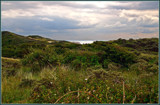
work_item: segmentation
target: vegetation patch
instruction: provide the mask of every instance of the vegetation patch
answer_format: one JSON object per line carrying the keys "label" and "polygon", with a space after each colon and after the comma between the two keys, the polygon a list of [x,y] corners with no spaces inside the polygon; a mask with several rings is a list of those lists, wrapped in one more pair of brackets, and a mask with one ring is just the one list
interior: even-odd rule
{"label": "vegetation patch", "polygon": [[121,39],[110,41],[97,41],[91,44],[82,44],[73,43],[65,41],[58,41],[45,38],[36,35],[32,36],[31,35],[26,37],[19,35],[7,31],[3,31],[2,35],[2,103],[61,103],[59,104],[68,103],[158,103],[158,38],[130,39],[129,40]]}

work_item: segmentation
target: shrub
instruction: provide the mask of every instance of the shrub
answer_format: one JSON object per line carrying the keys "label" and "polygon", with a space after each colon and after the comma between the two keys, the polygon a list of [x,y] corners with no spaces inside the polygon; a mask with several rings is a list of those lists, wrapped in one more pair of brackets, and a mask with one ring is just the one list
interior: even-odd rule
{"label": "shrub", "polygon": [[62,48],[55,48],[55,52],[58,54],[64,54],[66,51],[66,49]]}
{"label": "shrub", "polygon": [[82,65],[82,62],[78,59],[76,59],[71,62],[72,67],[76,68],[74,69],[77,70],[81,69]]}
{"label": "shrub", "polygon": [[119,70],[121,66],[120,64],[114,63],[109,63],[108,65],[108,69],[111,70]]}
{"label": "shrub", "polygon": [[67,52],[64,57],[63,63],[66,64],[70,63],[76,58],[76,54]]}
{"label": "shrub", "polygon": [[105,49],[107,58],[108,58],[112,61],[116,63],[118,63],[124,66],[128,67],[129,65],[134,63],[135,61],[136,56],[132,53],[130,53],[126,50],[120,47],[121,48],[117,48],[113,46],[114,47],[107,47],[109,48]]}
{"label": "shrub", "polygon": [[103,68],[108,68],[108,64],[112,61],[109,59],[105,59],[102,65],[103,65]]}
{"label": "shrub", "polygon": [[40,50],[38,49],[34,49],[33,52],[25,56],[23,60],[22,58],[22,63],[24,66],[27,65],[31,67],[33,72],[39,71],[45,67],[52,67],[58,65],[60,61],[59,61],[57,56],[54,52],[50,51],[47,49],[45,50],[47,51]]}
{"label": "shrub", "polygon": [[99,65],[99,61],[98,56],[94,55],[95,56],[91,56],[90,59],[91,65]]}
{"label": "shrub", "polygon": [[[115,44],[112,44],[108,42],[94,42],[93,44],[93,48],[103,52],[106,52],[102,54],[104,55],[100,54],[101,55],[100,58],[100,62],[103,62],[107,63],[109,61],[113,62],[118,63],[126,67],[130,66],[129,65],[134,63],[136,58],[136,55],[135,54],[130,52],[125,48]],[[106,58],[106,62],[105,60]]]}

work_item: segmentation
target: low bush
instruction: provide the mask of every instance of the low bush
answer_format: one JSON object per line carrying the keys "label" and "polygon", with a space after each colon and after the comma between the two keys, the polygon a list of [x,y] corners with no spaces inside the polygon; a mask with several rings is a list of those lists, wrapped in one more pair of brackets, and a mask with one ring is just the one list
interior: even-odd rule
{"label": "low bush", "polygon": [[25,56],[22,60],[22,64],[25,66],[30,66],[33,72],[35,72],[39,71],[45,67],[48,67],[46,66],[52,67],[58,65],[59,63],[57,55],[53,52],[52,51],[50,52],[37,49],[33,50],[33,52]]}

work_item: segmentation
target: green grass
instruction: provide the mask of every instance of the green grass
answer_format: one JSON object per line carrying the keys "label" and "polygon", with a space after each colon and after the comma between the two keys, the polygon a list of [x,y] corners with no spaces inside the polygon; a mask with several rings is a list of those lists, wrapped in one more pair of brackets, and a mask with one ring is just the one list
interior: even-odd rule
{"label": "green grass", "polygon": [[[107,71],[103,69],[92,70],[86,71],[76,71],[68,66],[61,65],[51,69],[45,67],[41,72],[37,73],[25,72],[19,69],[18,73],[15,76],[3,77],[2,82],[2,97],[3,95],[2,102],[5,103],[54,103],[61,97],[67,93],[67,95],[60,99],[57,103],[101,103],[99,102],[106,103],[123,103],[123,80],[125,84],[125,103],[156,103],[158,100],[158,76],[153,75],[153,73],[147,74],[149,73],[137,74],[135,70],[130,72],[122,70],[111,70]],[[33,79],[34,83],[32,85],[26,84]],[[23,83],[23,79],[27,79],[29,80]],[[22,84],[22,87],[19,85]]]}
{"label": "green grass", "polygon": [[153,38],[147,39],[128,40],[120,39],[114,41],[110,41],[106,42],[100,41],[95,42],[92,44],[88,44],[84,45],[76,44],[64,41],[54,41],[51,43],[49,43],[50,39],[45,38],[38,36],[32,36],[26,37],[18,35],[8,32],[3,32],[3,40],[2,42],[3,46],[2,50],[3,54],[2,61],[2,103],[158,103],[158,57],[157,46],[158,44],[157,39]]}
{"label": "green grass", "polygon": [[22,103],[19,101],[21,101],[25,100],[24,103],[25,101],[26,103],[26,99],[30,97],[31,88],[20,88],[19,85],[21,83],[22,79],[22,73],[20,76],[16,75],[17,76],[12,76],[8,77],[2,76],[2,96],[3,94],[2,101],[4,103]]}

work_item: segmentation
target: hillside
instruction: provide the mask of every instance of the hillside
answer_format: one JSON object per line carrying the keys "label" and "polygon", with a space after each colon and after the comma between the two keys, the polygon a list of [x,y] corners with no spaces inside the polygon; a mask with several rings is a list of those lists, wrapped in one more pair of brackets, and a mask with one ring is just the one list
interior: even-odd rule
{"label": "hillside", "polygon": [[110,41],[97,41],[91,44],[78,44],[65,41],[61,41],[53,40],[36,35],[26,37],[9,32],[2,32],[2,92],[2,102],[5,103],[157,103],[158,101],[158,38],[130,39],[129,40],[121,39]]}
{"label": "hillside", "polygon": [[53,43],[57,41],[46,38],[38,36],[33,36],[35,35],[31,36],[32,35],[28,36],[24,36],[20,35],[7,31],[3,31],[2,34],[2,48],[3,46],[2,52],[2,56],[6,57],[21,58],[25,55],[23,54],[27,54],[28,52],[28,50],[29,48],[46,47],[47,43],[48,45],[50,40]]}
{"label": "hillside", "polygon": [[7,31],[2,31],[2,40],[3,38],[2,42],[3,40],[2,44],[3,46],[10,45],[14,44],[15,45],[26,43],[38,42],[39,43],[43,42],[52,41],[54,42],[56,40],[50,40],[52,39],[42,37],[37,35],[33,35],[25,36],[20,35]]}

